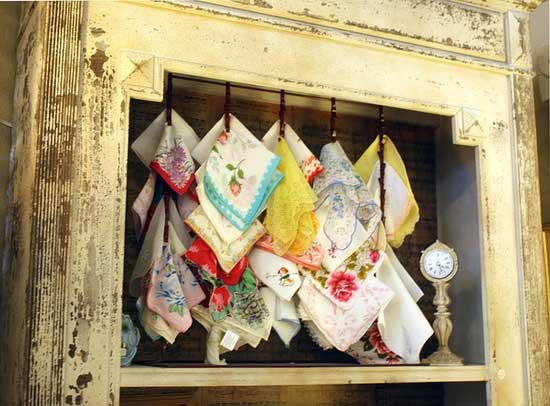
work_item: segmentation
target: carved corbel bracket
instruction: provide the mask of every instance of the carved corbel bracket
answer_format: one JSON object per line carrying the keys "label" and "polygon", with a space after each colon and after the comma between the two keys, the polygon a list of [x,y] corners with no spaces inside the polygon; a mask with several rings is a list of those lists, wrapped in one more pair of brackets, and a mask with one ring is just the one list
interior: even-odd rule
{"label": "carved corbel bracket", "polygon": [[467,146],[477,146],[480,144],[481,140],[485,138],[486,128],[484,116],[481,111],[467,108],[462,108],[452,117],[452,125],[453,141],[455,144]]}
{"label": "carved corbel bracket", "polygon": [[131,51],[127,50],[122,52],[121,59],[121,72],[122,84],[129,94],[143,100],[161,101],[163,97],[163,67],[160,59],[153,54],[136,51]]}

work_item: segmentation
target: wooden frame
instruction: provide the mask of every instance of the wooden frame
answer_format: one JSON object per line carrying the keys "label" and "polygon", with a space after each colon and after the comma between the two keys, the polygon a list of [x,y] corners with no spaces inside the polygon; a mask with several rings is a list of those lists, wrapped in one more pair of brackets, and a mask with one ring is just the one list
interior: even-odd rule
{"label": "wooden frame", "polygon": [[[485,10],[468,8],[474,16],[462,32],[450,32],[452,46],[426,32],[414,32],[419,21],[413,19],[400,28],[402,34],[380,30],[350,30],[330,21],[293,18],[280,8],[258,12],[227,2],[210,5],[182,1],[158,3],[142,2],[37,3],[24,9],[19,57],[16,142],[12,183],[11,244],[14,253],[3,289],[33,289],[31,297],[8,301],[6,311],[14,315],[2,326],[13,327],[8,334],[10,353],[5,354],[8,366],[21,365],[4,397],[11,403],[43,405],[77,402],[92,404],[117,404],[120,385],[153,384],[212,385],[209,375],[222,373],[217,369],[201,369],[200,381],[187,370],[119,369],[119,359],[128,115],[130,97],[156,101],[162,100],[164,71],[168,71],[415,110],[452,117],[454,143],[476,148],[482,266],[485,300],[487,365],[479,367],[400,367],[385,371],[376,379],[377,368],[303,370],[313,383],[388,382],[423,382],[434,378],[453,381],[486,380],[492,405],[547,404],[550,400],[546,306],[536,160],[536,152],[526,14],[493,11],[495,37],[504,39],[496,54],[492,50],[476,49],[476,59],[468,49]],[[281,374],[280,384],[291,384],[301,369],[223,369],[229,383],[252,382],[265,385],[271,373]],[[444,25],[454,8],[469,7],[453,2],[450,10],[426,15]],[[403,1],[401,13],[407,14],[415,2]],[[419,36],[424,39],[397,44],[396,40]],[[25,329],[24,319],[32,320],[32,329]],[[60,71],[70,79],[59,82]],[[343,16],[352,19],[352,6]]]}

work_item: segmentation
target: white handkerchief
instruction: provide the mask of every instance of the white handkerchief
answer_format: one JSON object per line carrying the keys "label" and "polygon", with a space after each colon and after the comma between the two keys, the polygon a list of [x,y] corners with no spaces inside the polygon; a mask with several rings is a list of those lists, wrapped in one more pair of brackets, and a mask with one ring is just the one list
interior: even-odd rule
{"label": "white handkerchief", "polygon": [[400,271],[395,270],[402,266],[390,250],[378,272],[378,278],[395,292],[395,297],[381,313],[377,323],[383,340],[392,351],[401,357],[408,363],[419,363],[419,354],[426,341],[433,333],[432,328],[417,305],[415,300],[411,295],[406,285],[400,277],[404,270]]}
{"label": "white handkerchief", "polygon": [[[292,128],[291,126],[285,123],[285,139],[291,152],[299,166],[307,181],[311,183],[315,177],[321,173],[324,168],[321,163],[313,154]],[[261,140],[270,151],[274,152],[278,143],[280,123],[276,121]]]}
{"label": "white handkerchief", "polygon": [[[146,167],[149,167],[151,162],[154,158],[165,129],[166,117],[166,110],[164,110],[144,131],[131,145],[132,149]],[[182,137],[187,148],[191,151],[196,147],[199,142],[199,138],[193,129],[187,123],[175,110],[172,110],[172,126],[177,134]]]}
{"label": "white handkerchief", "polygon": [[393,296],[393,292],[375,277],[369,277],[363,286],[361,297],[357,299],[355,306],[347,310],[338,307],[319,291],[309,278],[305,279],[298,293],[299,298],[315,324],[333,346],[341,351],[345,351],[354,343],[360,339],[376,319]]}
{"label": "white handkerchief", "polygon": [[273,327],[285,345],[288,347],[291,341],[299,331],[301,326],[294,302],[282,300],[268,287],[263,287],[260,291],[269,310],[274,316],[273,323]]}
{"label": "white handkerchief", "polygon": [[254,248],[248,255],[249,262],[255,274],[263,283],[269,287],[283,300],[290,300],[301,284],[301,278],[296,265],[292,262],[269,252],[260,249]]}

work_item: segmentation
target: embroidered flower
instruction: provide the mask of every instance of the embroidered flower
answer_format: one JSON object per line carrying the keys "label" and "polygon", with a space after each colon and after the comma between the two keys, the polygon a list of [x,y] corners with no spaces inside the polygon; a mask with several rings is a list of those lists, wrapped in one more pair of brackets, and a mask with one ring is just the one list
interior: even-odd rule
{"label": "embroidered flower", "polygon": [[330,292],[337,300],[342,302],[346,302],[350,299],[353,294],[353,292],[359,289],[359,287],[356,282],[356,277],[354,274],[342,272],[334,272],[329,279],[328,284],[330,288]]}
{"label": "embroidered flower", "polygon": [[226,286],[219,286],[214,289],[212,293],[211,302],[215,307],[216,311],[220,312],[228,306],[231,298],[231,294]]}
{"label": "embroidered flower", "polygon": [[241,184],[234,179],[231,179],[229,186],[230,192],[236,197],[240,194],[241,190]]}
{"label": "embroidered flower", "polygon": [[373,263],[377,263],[380,258],[380,255],[378,250],[374,250],[370,252],[370,258]]}
{"label": "embroidered flower", "polygon": [[170,182],[178,188],[184,187],[188,182],[190,177],[194,171],[194,166],[185,149],[180,145],[176,145],[175,147],[164,153],[156,157],[155,161],[152,163],[152,167],[158,166],[168,177]]}
{"label": "embroidered flower", "polygon": [[221,133],[217,140],[221,145],[225,145],[228,139],[228,135],[225,131]]}

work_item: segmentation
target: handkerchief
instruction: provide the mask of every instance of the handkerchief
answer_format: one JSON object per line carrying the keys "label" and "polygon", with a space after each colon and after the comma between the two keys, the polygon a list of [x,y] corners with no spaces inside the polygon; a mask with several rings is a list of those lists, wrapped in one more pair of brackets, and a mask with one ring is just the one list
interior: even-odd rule
{"label": "handkerchief", "polygon": [[313,341],[319,345],[324,351],[329,350],[333,348],[332,344],[326,337],[322,331],[316,326],[308,312],[301,301],[299,301],[297,308],[298,315],[302,321],[304,326],[308,332]]}
{"label": "handkerchief", "polygon": [[361,294],[363,285],[368,281],[371,276],[375,275],[385,256],[384,252],[370,249],[367,243],[355,252],[340,266],[334,272],[329,272],[324,268],[314,271],[303,269],[302,272],[314,283],[318,290],[339,307],[346,310],[351,308]]}
{"label": "handkerchief", "polygon": [[[308,248],[304,254],[300,255],[294,255],[287,252],[283,256],[283,258],[287,259],[305,268],[316,270],[320,268],[324,253],[323,249],[318,242],[314,241],[312,245]],[[270,252],[274,253],[273,240],[269,234],[266,234],[256,242],[256,247]]]}
{"label": "handkerchief", "polygon": [[[404,163],[396,147],[389,137],[384,135],[384,160],[386,164],[384,174],[385,196],[385,224],[388,242],[394,247],[398,248],[402,244],[405,237],[413,232],[416,224],[419,219],[419,208],[414,196],[407,174]],[[380,163],[378,158],[379,142],[379,136],[374,141],[363,154],[355,164],[355,168],[367,184],[369,190],[379,205],[380,197],[379,181],[380,173]]]}
{"label": "handkerchief", "polygon": [[327,253],[323,262],[326,269],[332,271],[369,238],[375,233],[381,218],[380,210],[370,195],[361,177],[357,174],[338,141],[324,146],[321,152],[321,161],[326,169],[321,174],[315,178],[313,188],[318,197],[316,214],[321,224],[321,229],[317,238]]}
{"label": "handkerchief", "polygon": [[[285,137],[284,137],[293,156],[308,183],[311,183],[315,177],[321,173],[324,169],[321,163],[314,155],[291,127],[291,126],[285,123]],[[262,141],[268,150],[274,151],[277,145],[278,141],[280,122],[277,120],[264,136]]]}
{"label": "handkerchief", "polygon": [[372,325],[361,339],[352,345],[350,347],[346,352],[357,360],[361,365],[388,365],[403,364],[404,360],[389,349],[382,339],[379,331],[377,322],[372,324]]}
{"label": "handkerchief", "polygon": [[151,340],[155,341],[162,337],[171,344],[173,344],[179,332],[171,327],[156,313],[148,309],[145,303],[146,300],[143,296],[138,299],[136,304],[139,316],[140,323]]}
{"label": "handkerchief", "polygon": [[418,363],[420,351],[427,340],[433,333],[432,328],[413,298],[409,292],[410,287],[403,282],[400,276],[406,272],[389,247],[387,255],[379,270],[377,275],[380,280],[395,292],[395,298],[379,315],[378,326],[383,340],[389,349],[400,356],[408,363]]}
{"label": "handkerchief", "polygon": [[361,296],[352,308],[345,310],[337,306],[319,291],[311,280],[307,277],[303,282],[302,286],[298,292],[301,301],[314,323],[335,348],[345,352],[351,345],[359,340],[377,318],[382,309],[386,306],[393,296],[393,292],[375,277],[371,276],[366,281],[361,292]]}
{"label": "handkerchief", "polygon": [[260,239],[265,232],[263,225],[258,221],[254,221],[250,227],[237,239],[230,244],[228,244],[220,237],[215,228],[205,214],[202,206],[198,206],[193,212],[184,222],[210,247],[217,257],[219,265],[225,272],[229,273],[232,269],[246,254],[253,246],[258,239]]}
{"label": "handkerchief", "polygon": [[287,301],[280,299],[269,287],[262,287],[260,292],[269,310],[274,316],[273,323],[273,327],[287,348],[289,346],[290,342],[296,335],[299,331],[301,326],[297,311],[293,301]]}
{"label": "handkerchief", "polygon": [[311,188],[303,176],[285,140],[281,139],[274,152],[280,157],[279,168],[284,177],[267,202],[267,212],[264,222],[265,227],[272,238],[274,251],[278,256],[289,252],[296,255],[302,255],[312,244],[319,228],[319,224],[313,212],[316,197]]}
{"label": "handkerchief", "polygon": [[[155,119],[132,144],[131,148],[145,166],[149,167],[155,156],[160,143],[163,136],[166,124],[166,109],[155,118]],[[196,147],[199,142],[199,138],[195,132],[179,114],[174,110],[172,110],[172,127],[177,134],[175,138],[182,139],[187,148],[191,151]]]}
{"label": "handkerchief", "polygon": [[141,241],[142,235],[146,225],[148,211],[152,204],[155,190],[156,181],[157,175],[150,171],[147,181],[138,195],[131,208],[134,225],[136,236],[138,241]]}
{"label": "handkerchief", "polygon": [[283,300],[290,300],[301,284],[301,279],[296,265],[292,262],[266,251],[255,248],[249,253],[248,258],[255,274],[259,280],[269,287]]}
{"label": "handkerchief", "polygon": [[205,191],[212,204],[238,228],[242,230],[246,229],[260,213],[273,190],[282,179],[282,174],[276,169],[280,159],[268,150],[253,136],[247,132],[240,133],[234,127],[228,134],[223,130],[224,122],[223,117],[214,128],[219,136],[211,151],[208,157],[203,182]]}

